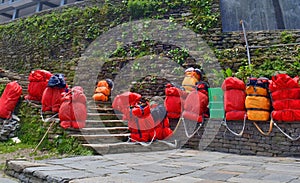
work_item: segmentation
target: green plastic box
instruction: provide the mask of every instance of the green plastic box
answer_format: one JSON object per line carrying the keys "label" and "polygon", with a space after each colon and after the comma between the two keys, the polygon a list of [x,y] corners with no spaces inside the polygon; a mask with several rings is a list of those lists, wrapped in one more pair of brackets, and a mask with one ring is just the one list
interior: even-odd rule
{"label": "green plastic box", "polygon": [[224,117],[224,109],[210,109],[210,118],[217,119],[223,119]]}
{"label": "green plastic box", "polygon": [[222,89],[220,88],[209,88],[208,91],[209,97],[209,101],[212,102],[223,102],[224,94]]}
{"label": "green plastic box", "polygon": [[210,118],[221,119],[225,118],[224,117],[224,103],[223,98],[224,100],[224,94],[223,90],[219,87],[217,88],[209,88],[208,90],[209,98],[209,102]]}
{"label": "green plastic box", "polygon": [[209,102],[209,108],[212,109],[224,109],[224,103],[222,102]]}

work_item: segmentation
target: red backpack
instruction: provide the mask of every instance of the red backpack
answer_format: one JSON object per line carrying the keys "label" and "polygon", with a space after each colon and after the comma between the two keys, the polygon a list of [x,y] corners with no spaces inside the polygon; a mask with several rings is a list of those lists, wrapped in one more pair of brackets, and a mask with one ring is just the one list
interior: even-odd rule
{"label": "red backpack", "polygon": [[70,90],[68,93],[63,93],[62,103],[60,107],[59,112],[60,126],[65,129],[70,127],[75,128],[84,128],[86,123],[87,115],[86,101],[86,97],[83,91],[83,88],[79,86],[76,86]]}
{"label": "red backpack", "polygon": [[43,70],[34,70],[36,71],[31,71],[31,72],[28,79],[29,80],[28,89],[28,95],[24,96],[26,100],[41,101],[43,93],[47,86],[49,80],[52,75],[49,71]]}
{"label": "red backpack", "polygon": [[184,108],[183,117],[186,119],[199,122],[200,124],[204,119],[204,117],[208,117],[207,112],[208,114],[208,93],[207,91],[208,87],[207,83],[203,82],[198,82],[196,86],[197,87],[196,90],[191,92],[187,97],[185,101]]}
{"label": "red backpack", "polygon": [[148,103],[146,103],[146,105],[137,104],[131,108],[130,113],[130,117],[128,122],[128,126],[129,128],[131,141],[136,142],[148,142],[152,141],[155,137],[154,128],[154,121],[151,115],[150,111],[150,107]]}
{"label": "red backpack", "polygon": [[62,93],[67,91],[68,89],[67,90],[68,87],[62,74],[54,74],[56,75],[52,75],[48,82],[47,86],[43,93],[42,98],[42,102],[41,100],[42,106],[42,111],[44,112],[46,111],[59,112],[60,105],[61,103]]}
{"label": "red backpack", "polygon": [[130,115],[130,106],[134,106],[141,98],[141,95],[137,93],[131,92],[125,92],[121,94],[116,96],[112,104],[112,108],[117,111],[122,113],[123,115],[123,120],[128,120]]}
{"label": "red backpack", "polygon": [[245,83],[241,80],[237,78],[233,77],[230,77],[226,78],[221,86],[224,92],[224,104],[225,116],[226,120],[244,120],[245,114],[246,114],[245,103],[246,95],[245,91],[246,87]]}
{"label": "red backpack", "polygon": [[300,90],[299,79],[298,77],[292,78],[286,74],[279,74],[277,75],[272,77],[272,81],[270,81],[269,90],[270,88],[272,99],[272,103],[273,107],[272,118],[277,121],[283,121],[287,122],[296,121],[300,121]]}
{"label": "red backpack", "polygon": [[183,111],[184,101],[187,95],[188,94],[184,91],[180,89],[169,83],[166,85],[165,92],[166,97],[164,102],[167,112],[167,117],[170,118],[175,119],[180,118],[182,111]]}
{"label": "red backpack", "polygon": [[161,140],[165,139],[169,137],[173,134],[173,131],[170,129],[169,120],[167,116],[167,113],[165,108],[164,105],[161,104],[156,106],[151,106],[151,115],[153,119],[155,124],[155,128],[154,129],[156,133],[156,139]]}
{"label": "red backpack", "polygon": [[7,84],[3,93],[0,99],[0,118],[9,119],[11,116],[15,108],[22,93],[22,87],[16,82],[18,81],[14,81]]}

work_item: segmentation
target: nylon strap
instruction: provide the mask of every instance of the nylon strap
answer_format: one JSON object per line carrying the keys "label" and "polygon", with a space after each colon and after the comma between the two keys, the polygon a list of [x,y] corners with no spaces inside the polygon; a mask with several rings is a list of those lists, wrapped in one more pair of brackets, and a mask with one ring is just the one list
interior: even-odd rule
{"label": "nylon strap", "polygon": [[272,118],[270,121],[270,124],[268,132],[263,132],[263,131],[258,125],[256,122],[253,122],[253,123],[260,133],[265,136],[269,136],[272,131],[274,122]]}

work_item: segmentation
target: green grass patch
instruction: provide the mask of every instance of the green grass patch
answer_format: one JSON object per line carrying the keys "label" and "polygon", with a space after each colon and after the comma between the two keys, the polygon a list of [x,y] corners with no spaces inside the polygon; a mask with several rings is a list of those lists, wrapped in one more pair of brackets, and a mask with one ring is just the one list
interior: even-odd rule
{"label": "green grass patch", "polygon": [[0,154],[3,154],[10,153],[20,150],[20,149],[33,148],[33,145],[31,145],[23,143],[15,143],[11,140],[10,140],[6,142],[1,142],[0,145]]}

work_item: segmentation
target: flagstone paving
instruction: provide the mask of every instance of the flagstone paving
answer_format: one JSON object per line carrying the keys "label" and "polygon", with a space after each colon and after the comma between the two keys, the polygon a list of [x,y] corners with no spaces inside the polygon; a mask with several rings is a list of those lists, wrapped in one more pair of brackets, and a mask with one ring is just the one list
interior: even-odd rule
{"label": "flagstone paving", "polygon": [[205,151],[200,151],[184,149],[173,150],[156,152],[144,152],[132,153],[112,154],[93,156],[87,156],[45,160],[32,162],[21,160],[12,160],[7,162],[7,173],[16,177],[22,182],[59,182],[82,183],[109,183],[118,182],[127,183],[136,182],[173,183],[190,182],[188,183],[205,182],[241,182],[246,183],[250,182],[273,183],[300,183],[300,159],[288,157],[279,157],[245,156],[239,155]]}

